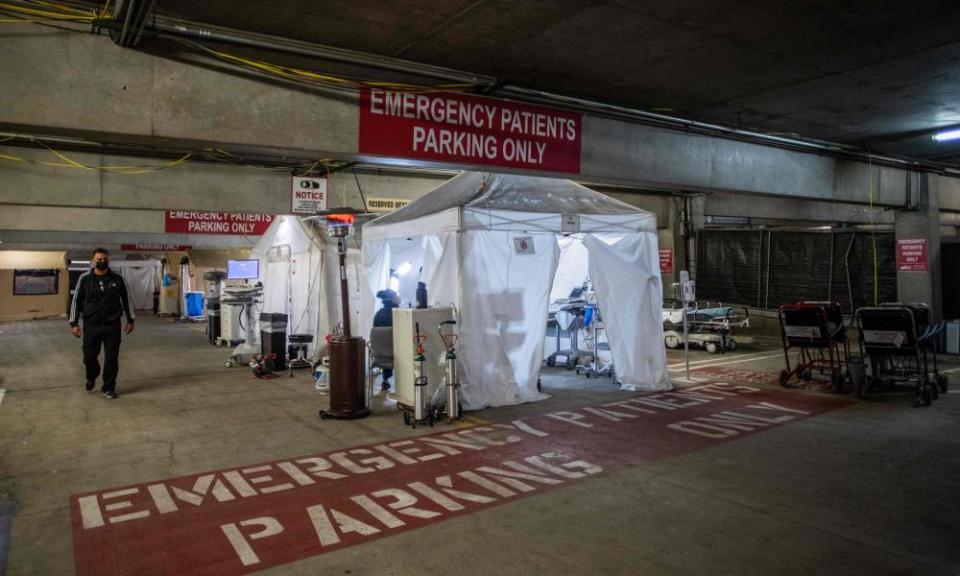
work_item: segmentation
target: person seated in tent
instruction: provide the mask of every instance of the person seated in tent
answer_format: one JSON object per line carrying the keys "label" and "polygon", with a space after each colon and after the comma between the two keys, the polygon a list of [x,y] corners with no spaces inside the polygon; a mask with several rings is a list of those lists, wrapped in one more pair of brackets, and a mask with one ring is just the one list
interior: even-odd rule
{"label": "person seated in tent", "polygon": [[[393,308],[398,307],[401,301],[399,294],[393,290],[389,289],[378,291],[376,295],[382,302],[382,307],[374,314],[373,323],[373,327],[393,327],[392,314]],[[384,368],[382,375],[382,388],[386,391],[390,386],[389,380],[393,375],[393,369]]]}

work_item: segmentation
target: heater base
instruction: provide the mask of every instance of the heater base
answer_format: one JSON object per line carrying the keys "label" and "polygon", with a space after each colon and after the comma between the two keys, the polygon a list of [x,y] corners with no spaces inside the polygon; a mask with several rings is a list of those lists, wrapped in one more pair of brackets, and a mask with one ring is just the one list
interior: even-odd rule
{"label": "heater base", "polygon": [[332,339],[330,343],[329,398],[329,407],[325,410],[321,410],[319,414],[322,419],[357,419],[365,417],[370,414],[367,398],[365,362],[365,342],[363,338],[339,336]]}

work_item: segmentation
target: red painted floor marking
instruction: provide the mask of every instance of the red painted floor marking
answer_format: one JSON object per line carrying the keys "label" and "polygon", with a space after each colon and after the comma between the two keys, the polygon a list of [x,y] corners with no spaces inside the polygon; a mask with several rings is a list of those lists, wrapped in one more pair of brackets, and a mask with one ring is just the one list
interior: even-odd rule
{"label": "red painted floor marking", "polygon": [[695,372],[707,374],[725,382],[735,382],[745,384],[770,384],[779,385],[779,372],[762,372],[738,368],[719,366],[709,366],[707,367],[691,369]]}
{"label": "red painted floor marking", "polygon": [[609,470],[689,452],[848,405],[849,401],[833,396],[770,391],[730,384],[704,384],[669,393],[636,396],[628,400],[462,429],[451,427],[428,435],[226,470],[222,470],[72,496],[71,505],[76,575],[212,575],[249,573],[413,529],[585,480]]}

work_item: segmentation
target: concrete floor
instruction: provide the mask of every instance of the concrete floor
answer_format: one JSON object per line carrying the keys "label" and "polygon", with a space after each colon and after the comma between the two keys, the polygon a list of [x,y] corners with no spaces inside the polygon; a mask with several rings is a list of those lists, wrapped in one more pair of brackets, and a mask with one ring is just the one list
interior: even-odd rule
{"label": "concrete floor", "polygon": [[[394,535],[263,570],[262,574],[710,574],[956,574],[960,573],[960,457],[960,395],[949,393],[929,408],[912,408],[909,393],[854,401],[847,407],[679,455],[616,468],[584,481]],[[74,574],[75,555],[70,506],[71,495],[426,434],[432,430],[404,428],[394,408],[379,395],[373,417],[353,422],[320,421],[316,410],[325,404],[305,374],[266,382],[253,380],[247,370],[222,368],[225,351],[206,344],[200,327],[145,318],[124,342],[121,354],[120,399],[113,402],[83,391],[79,343],[70,337],[63,320],[0,324],[0,375],[6,394],[0,400],[0,558],[8,544],[8,576]],[[589,380],[555,369],[544,378],[549,401],[471,413],[471,422],[500,422],[637,396],[617,390],[607,379]],[[693,361],[774,374],[783,363],[776,350],[753,350],[718,357],[694,352]],[[827,394],[763,385],[784,399]],[[639,423],[633,432],[640,442],[647,430]],[[680,363],[680,354],[669,352],[670,364]],[[9,536],[3,526],[13,517]]]}

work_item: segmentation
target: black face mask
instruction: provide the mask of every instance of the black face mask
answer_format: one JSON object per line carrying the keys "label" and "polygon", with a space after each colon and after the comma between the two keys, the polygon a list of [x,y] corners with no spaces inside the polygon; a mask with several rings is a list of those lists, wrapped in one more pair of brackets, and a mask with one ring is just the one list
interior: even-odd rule
{"label": "black face mask", "polygon": [[96,269],[102,271],[106,270],[108,267],[108,262],[104,262],[100,261],[102,262],[97,262],[95,265]]}

